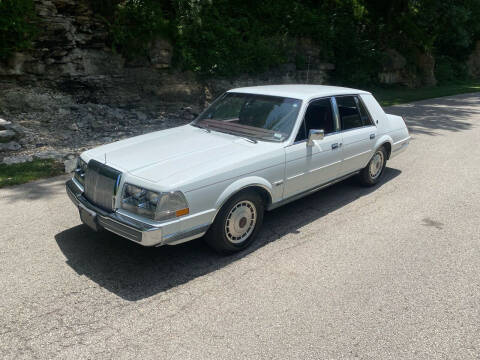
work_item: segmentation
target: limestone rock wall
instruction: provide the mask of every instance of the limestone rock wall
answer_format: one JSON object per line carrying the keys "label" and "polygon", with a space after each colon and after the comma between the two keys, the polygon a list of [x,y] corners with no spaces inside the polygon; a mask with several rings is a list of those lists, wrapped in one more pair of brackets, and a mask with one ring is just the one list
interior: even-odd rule
{"label": "limestone rock wall", "polygon": [[477,78],[480,78],[480,40],[478,40],[475,45],[475,47],[467,62],[467,66],[470,76]]}

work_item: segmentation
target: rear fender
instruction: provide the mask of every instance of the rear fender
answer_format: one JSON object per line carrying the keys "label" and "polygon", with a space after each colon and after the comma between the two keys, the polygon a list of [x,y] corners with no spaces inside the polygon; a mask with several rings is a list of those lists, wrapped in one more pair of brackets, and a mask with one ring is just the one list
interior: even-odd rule
{"label": "rear fender", "polygon": [[[390,147],[390,151],[391,151],[393,143],[393,140],[390,135],[386,134],[384,134],[378,138],[375,144],[374,151],[374,152],[379,148],[386,143],[389,143]],[[391,154],[387,154],[388,157]]]}

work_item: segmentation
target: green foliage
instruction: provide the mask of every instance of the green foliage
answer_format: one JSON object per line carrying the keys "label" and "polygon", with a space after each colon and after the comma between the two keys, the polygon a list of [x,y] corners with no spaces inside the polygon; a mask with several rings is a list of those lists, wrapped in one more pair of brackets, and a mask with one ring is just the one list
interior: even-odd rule
{"label": "green foliage", "polygon": [[23,50],[31,46],[31,43],[36,33],[37,29],[34,22],[35,16],[33,0],[0,0],[0,60],[6,60],[14,52]]}
{"label": "green foliage", "polygon": [[97,16],[100,16],[108,20],[112,20],[112,19],[116,12],[117,7],[121,0],[89,0],[91,5],[92,9]]}
{"label": "green foliage", "polygon": [[297,49],[298,44],[308,38],[320,50],[321,58],[315,60],[333,62],[336,67],[333,76],[333,82],[350,85],[366,85],[376,83],[381,66],[382,53],[388,48],[396,49],[407,58],[407,66],[412,73],[416,72],[416,59],[420,53],[430,53],[440,59],[435,72],[443,82],[463,77],[463,68],[455,63],[464,62],[476,39],[480,39],[480,0],[311,0],[118,0],[91,0],[102,15],[111,23],[112,46],[130,59],[138,55],[144,56],[152,39],[159,35],[167,37],[173,42],[175,63],[179,66],[204,76],[234,76],[244,73],[260,73],[285,63],[294,63],[298,69],[307,69],[310,56]]}
{"label": "green foliage", "polygon": [[163,16],[161,4],[154,0],[128,0],[117,5],[110,27],[112,38],[112,44],[114,48],[128,58],[132,58],[141,55],[145,55],[148,48],[152,40],[158,35],[169,36],[169,23]]}
{"label": "green foliage", "polygon": [[334,37],[335,41],[332,42],[332,47],[336,69],[334,75],[334,81],[338,83],[351,86],[368,85],[376,82],[378,70],[380,66],[380,53],[376,43],[372,39],[369,30],[371,25],[368,20],[367,11],[362,2],[355,0],[347,0],[343,1],[336,1],[330,6],[331,20]]}
{"label": "green foliage", "polygon": [[478,19],[480,15],[480,0],[394,0],[390,1],[378,0],[364,0],[371,19],[376,19],[375,31],[377,35],[377,42],[380,47],[392,47],[401,50],[402,54],[412,55],[416,52],[427,52],[439,55],[446,55],[459,60],[463,59],[471,50],[474,40],[480,39],[480,23]]}
{"label": "green foliage", "polygon": [[460,62],[450,57],[444,56],[439,56],[436,60],[435,71],[435,75],[440,84],[449,83],[453,83],[461,81],[465,81],[468,77],[468,73],[467,68],[464,62]]}
{"label": "green foliage", "polygon": [[[466,77],[464,64],[476,41],[480,39],[480,0],[262,0],[88,0],[95,14],[105,20],[109,27],[112,47],[129,59],[146,56],[152,41],[159,36],[168,38],[174,46],[174,59],[176,66],[193,71],[202,76],[235,76],[245,73],[260,73],[286,63],[294,64],[299,69],[307,70],[311,56],[303,44],[311,43],[320,54],[314,61],[335,63],[332,81],[340,84],[362,86],[376,83],[382,67],[381,59],[386,49],[396,49],[406,58],[409,72],[414,74],[418,71],[417,56],[423,53],[433,54],[437,61],[435,72],[441,82],[455,81]],[[0,0],[0,59],[5,60],[13,52],[28,48],[35,35],[33,0]]]}
{"label": "green foliage", "polygon": [[184,4],[178,10],[183,10],[185,15],[180,18],[178,25],[177,45],[180,60],[184,66],[202,74],[229,75],[248,72],[261,72],[277,65],[285,61],[287,40],[286,26],[279,21],[278,16],[283,11],[276,0],[262,2],[259,4],[252,0],[238,1],[218,0],[204,3],[199,7],[194,3],[190,3],[190,8]]}

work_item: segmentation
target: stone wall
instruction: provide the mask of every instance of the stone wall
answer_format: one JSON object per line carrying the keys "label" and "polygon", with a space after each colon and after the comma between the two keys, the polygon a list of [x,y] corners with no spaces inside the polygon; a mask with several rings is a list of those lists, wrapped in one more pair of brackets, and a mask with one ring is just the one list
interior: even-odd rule
{"label": "stone wall", "polygon": [[198,102],[203,88],[191,74],[179,74],[170,70],[172,47],[168,42],[162,39],[158,39],[152,43],[148,58],[138,64],[128,62],[109,48],[107,40],[108,33],[102,22],[95,17],[86,0],[35,0],[36,11],[39,19],[40,35],[35,41],[31,50],[27,52],[14,54],[6,64],[0,64],[0,78],[4,81],[14,79],[17,84],[26,85],[40,85],[67,93],[79,102],[92,102],[122,106],[156,107],[169,102]]}
{"label": "stone wall", "polygon": [[382,70],[379,74],[379,81],[384,84],[400,84],[404,85],[411,86],[411,80],[408,72],[406,69],[407,62],[405,58],[398,51],[394,49],[386,49],[382,61]]}
{"label": "stone wall", "polygon": [[384,84],[390,85],[397,84],[410,87],[431,86],[435,86],[437,82],[434,71],[435,67],[435,58],[429,53],[416,53],[415,62],[414,66],[408,66],[406,58],[401,53],[395,49],[386,49],[383,54],[382,65],[382,70],[379,74],[379,81]]}

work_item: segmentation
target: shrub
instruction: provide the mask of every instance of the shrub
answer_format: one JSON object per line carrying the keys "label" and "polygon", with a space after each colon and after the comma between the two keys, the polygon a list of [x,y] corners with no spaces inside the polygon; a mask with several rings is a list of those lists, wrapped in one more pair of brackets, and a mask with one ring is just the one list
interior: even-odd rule
{"label": "shrub", "polygon": [[154,0],[127,0],[116,7],[110,27],[113,47],[127,58],[130,59],[140,55],[145,55],[152,40],[159,35],[169,36],[169,22],[164,18],[160,3]]}
{"label": "shrub", "polygon": [[200,5],[193,2],[179,2],[177,10],[178,16],[176,43],[179,52],[177,58],[182,66],[204,75],[224,75],[228,76],[243,73],[261,72],[279,64],[285,60],[286,38],[286,26],[278,21],[278,14],[282,1],[269,1],[257,2],[249,0],[244,1],[236,0],[218,0],[214,2],[205,2]]}
{"label": "shrub", "polygon": [[[320,49],[320,58],[315,60],[334,62],[336,68],[331,81],[348,85],[369,85],[378,81],[378,73],[381,69],[380,54],[387,48],[398,49],[405,57],[412,73],[417,71],[415,61],[417,53],[429,52],[440,58],[436,71],[441,82],[464,76],[463,63],[480,35],[480,26],[477,19],[480,14],[480,0],[467,0],[460,2],[449,0],[442,2],[431,0],[406,0],[390,2],[371,0],[126,0],[90,0],[99,13],[110,23],[112,46],[129,59],[139,55],[144,56],[152,38],[161,35],[170,38],[174,46],[174,64],[204,76],[234,76],[244,73],[260,73],[286,62],[293,63],[300,69],[308,68],[309,54],[298,52],[295,46],[298,40],[309,39]],[[453,30],[445,32],[445,26]]]}
{"label": "shrub", "polygon": [[437,79],[440,84],[460,82],[466,80],[468,77],[468,73],[467,68],[465,63],[456,60],[446,56],[440,56],[436,58],[435,71],[435,75]]}
{"label": "shrub", "polygon": [[108,20],[112,20],[115,14],[118,4],[122,1],[120,0],[89,0],[91,5],[92,9],[97,16],[100,16]]}
{"label": "shrub", "polygon": [[30,47],[37,30],[35,23],[35,13],[33,0],[0,0],[0,60],[5,60],[14,52],[23,50]]}

